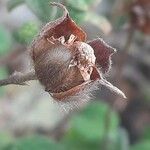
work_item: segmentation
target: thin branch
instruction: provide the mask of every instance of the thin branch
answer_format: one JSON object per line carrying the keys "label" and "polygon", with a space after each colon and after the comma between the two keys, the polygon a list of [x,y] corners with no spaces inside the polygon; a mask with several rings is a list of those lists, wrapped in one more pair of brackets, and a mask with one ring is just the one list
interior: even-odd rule
{"label": "thin branch", "polygon": [[31,71],[29,72],[24,74],[19,72],[16,72],[12,75],[6,79],[0,80],[0,86],[3,86],[11,84],[22,85],[26,85],[26,83],[24,82],[32,80],[36,80],[37,78],[35,74],[35,71]]}

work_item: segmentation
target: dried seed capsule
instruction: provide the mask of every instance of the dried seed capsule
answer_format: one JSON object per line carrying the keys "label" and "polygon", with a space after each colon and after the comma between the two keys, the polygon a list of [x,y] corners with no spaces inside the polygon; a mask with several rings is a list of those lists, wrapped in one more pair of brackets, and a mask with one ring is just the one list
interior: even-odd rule
{"label": "dried seed capsule", "polygon": [[[34,65],[36,75],[41,84],[44,86],[46,91],[50,93],[55,100],[64,102],[71,101],[84,100],[89,98],[90,92],[96,88],[97,83],[103,83],[98,81],[104,80],[103,76],[110,68],[111,60],[110,62],[111,56],[115,51],[115,50],[106,44],[103,40],[99,38],[95,40],[85,43],[86,39],[86,35],[84,31],[76,25],[74,21],[70,17],[66,8],[62,5],[58,3],[52,3],[52,5],[56,5],[64,10],[64,15],[60,18],[53,22],[51,22],[45,25],[37,37],[36,37],[31,46],[31,53]],[[113,89],[115,87],[108,85],[110,86],[105,86]],[[102,82],[104,83],[108,84],[108,82]],[[99,66],[100,70],[96,67]]]}

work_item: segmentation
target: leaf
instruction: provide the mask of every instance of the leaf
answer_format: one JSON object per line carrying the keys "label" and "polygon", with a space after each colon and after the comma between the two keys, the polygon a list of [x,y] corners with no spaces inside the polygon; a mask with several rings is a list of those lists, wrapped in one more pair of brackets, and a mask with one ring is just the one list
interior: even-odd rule
{"label": "leaf", "polygon": [[150,150],[150,141],[149,140],[146,140],[142,141],[138,143],[133,145],[130,150]]}
{"label": "leaf", "polygon": [[9,0],[7,3],[7,7],[8,11],[10,11],[17,7],[18,6],[24,3],[24,0]]}
{"label": "leaf", "polygon": [[78,24],[80,24],[84,22],[85,20],[86,13],[87,12],[83,11],[73,8],[69,7],[67,8],[69,12],[69,14],[74,21]]}
{"label": "leaf", "polygon": [[6,78],[8,76],[8,72],[6,68],[5,67],[1,67],[0,70],[0,80]]}
{"label": "leaf", "polygon": [[147,128],[146,128],[143,135],[143,139],[148,140],[150,140],[150,127],[149,127]]}
{"label": "leaf", "polygon": [[[92,103],[84,110],[79,114],[74,116],[71,120],[70,124],[70,128],[68,132],[65,136],[63,140],[65,142],[71,147],[75,147],[77,150],[79,147],[83,147],[83,146],[90,149],[94,149],[93,146],[94,144],[95,148],[96,149],[97,149],[96,147],[100,147],[100,141],[102,142],[104,136],[106,131],[105,132],[106,121],[105,119],[107,111],[109,110],[109,108],[106,104],[102,103]],[[109,127],[109,135],[114,135],[118,129],[119,119],[116,113],[114,112],[110,112],[112,113],[108,115],[111,115]]]}
{"label": "leaf", "polygon": [[92,5],[96,3],[96,2],[100,2],[102,0],[96,1],[98,0],[67,0],[67,6],[71,7],[72,10],[72,8],[80,11],[88,11],[91,6]]}
{"label": "leaf", "polygon": [[101,30],[106,34],[110,33],[110,32],[112,29],[112,27],[110,23],[107,18],[103,16],[99,16],[98,14],[90,12],[88,12],[87,14],[86,12],[85,21],[87,21],[99,28]]}
{"label": "leaf", "polygon": [[0,55],[4,55],[5,54],[12,49],[10,49],[10,48],[12,44],[12,41],[10,33],[4,28],[5,27],[0,26]]}
{"label": "leaf", "polygon": [[116,138],[115,136],[114,141],[115,145],[111,145],[112,148],[113,146],[113,150],[129,150],[130,145],[129,144],[129,138],[126,130],[122,128],[121,127],[118,131],[117,133],[116,131]]}
{"label": "leaf", "polygon": [[101,148],[103,149],[112,150],[129,150],[129,141],[127,131],[122,128],[117,130],[112,134],[109,134],[105,136],[105,137],[101,142],[100,140],[101,144]]}
{"label": "leaf", "polygon": [[13,141],[14,141],[12,137],[8,134],[4,133],[0,133],[0,150],[5,150],[12,145]]}
{"label": "leaf", "polygon": [[88,9],[88,2],[87,4],[86,0],[75,0],[77,1],[73,0],[68,0],[67,3],[68,6],[72,8],[76,9],[80,11],[87,11]]}
{"label": "leaf", "polygon": [[16,31],[14,33],[14,38],[19,42],[23,44],[29,44],[37,33],[38,33],[39,27],[37,24],[38,23],[33,22],[30,22],[26,23]]}
{"label": "leaf", "polygon": [[125,24],[125,23],[129,22],[129,16],[125,15],[120,15],[122,16],[117,16],[115,19],[115,21],[114,26],[116,30],[121,29]]}
{"label": "leaf", "polygon": [[[8,72],[6,68],[5,67],[1,67],[0,70],[0,80],[6,78],[8,76]],[[5,92],[5,87],[0,87],[0,96],[2,96]]]}
{"label": "leaf", "polygon": [[63,150],[63,149],[61,145],[57,143],[52,140],[45,137],[40,136],[36,135],[33,136],[22,138],[18,140],[17,140],[12,149],[12,150],[16,149],[17,150]]}
{"label": "leaf", "polygon": [[39,19],[43,22],[47,22],[49,21],[51,17],[52,11],[53,10],[51,6],[50,8],[50,4],[51,0],[43,0],[45,1],[39,0],[25,0],[25,1],[27,5]]}

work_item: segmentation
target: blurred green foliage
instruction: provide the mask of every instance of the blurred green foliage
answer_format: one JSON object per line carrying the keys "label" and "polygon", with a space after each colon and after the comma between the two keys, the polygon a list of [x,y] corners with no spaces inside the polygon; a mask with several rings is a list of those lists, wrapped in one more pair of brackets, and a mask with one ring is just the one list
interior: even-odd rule
{"label": "blurred green foliage", "polygon": [[11,148],[13,141],[14,143],[13,137],[12,137],[8,134],[4,133],[0,133],[0,150],[5,150],[9,148]]}
{"label": "blurred green foliage", "polygon": [[70,15],[74,20],[76,23],[80,24],[85,21],[85,17],[86,13],[85,11],[79,10],[69,7],[68,10]]}
{"label": "blurred green foliage", "polygon": [[[96,103],[89,104],[87,108],[78,114],[72,117],[71,121],[70,122],[70,127],[69,131],[65,135],[62,141],[67,145],[67,149],[74,150],[89,150],[93,149],[96,150],[103,149],[107,144],[107,149],[112,150],[122,150],[122,147],[124,147],[122,140],[123,140],[127,141],[128,139],[126,132],[121,129],[119,129],[119,118],[116,112],[110,111],[110,109],[107,104],[102,103],[98,102]],[[128,147],[128,142],[126,142],[126,147]],[[117,141],[121,140],[120,141],[120,142]]]}
{"label": "blurred green foliage", "polygon": [[[5,27],[1,26],[0,27],[0,56],[5,55],[9,52],[10,52],[12,44],[12,39],[11,34],[7,31]],[[7,77],[8,73],[8,71],[6,67],[0,67],[0,79],[3,79]],[[1,96],[3,95],[5,91],[4,89],[5,89],[4,87],[0,87],[0,96]]]}
{"label": "blurred green foliage", "polygon": [[41,136],[35,135],[34,136],[26,137],[20,139],[15,142],[14,143],[12,146],[13,147],[9,150],[51,150],[49,149],[54,150],[63,150],[63,147],[57,143],[55,142],[51,139],[46,138]]}
{"label": "blurred green foliage", "polygon": [[0,70],[0,79],[2,79],[8,75],[8,71],[7,68],[3,67],[1,67]]}
{"label": "blurred green foliage", "polygon": [[34,14],[43,22],[48,22],[50,19],[50,17],[52,13],[52,8],[50,6],[50,0],[43,0],[45,1],[39,0],[34,1],[36,0],[25,0],[25,1],[27,5]]}
{"label": "blurred green foliage", "polygon": [[[3,79],[7,77],[8,75],[8,71],[6,67],[0,67],[0,79]],[[5,87],[0,87],[0,96],[2,96],[5,92]]]}
{"label": "blurred green foliage", "polygon": [[33,37],[37,34],[39,30],[39,25],[38,27],[37,23],[33,22],[28,22],[26,23],[18,29],[16,29],[18,30],[14,32],[14,37],[16,40],[17,41],[23,44],[28,44],[32,41]]}
{"label": "blurred green foliage", "polygon": [[9,11],[11,11],[12,10],[19,5],[25,2],[23,1],[25,0],[10,0],[7,5],[8,12]]}
{"label": "blurred green foliage", "polygon": [[[88,21],[92,23],[101,29],[101,23],[104,21],[108,23],[108,21],[106,17],[102,16],[98,17],[99,16],[95,14],[96,17],[94,17],[92,11],[91,12],[91,7],[94,6],[95,2],[97,2],[97,0],[67,0],[65,3],[66,6],[69,11],[70,15],[73,19],[75,22],[80,24],[86,21]],[[39,20],[43,23],[49,22],[50,20],[55,19],[59,16],[60,16],[60,11],[61,13],[63,12],[59,9],[55,9],[54,7],[50,6],[50,2],[52,2],[55,0],[43,0],[45,1],[37,0],[9,0],[8,2],[8,6],[7,6],[10,11],[14,8],[21,4],[25,3],[33,13],[37,16]],[[86,16],[88,15],[93,16],[92,19]],[[57,0],[57,1],[54,2],[61,2]],[[103,32],[103,27],[102,30]],[[95,23],[96,21],[96,25]],[[62,2],[63,3],[63,0]]]}
{"label": "blurred green foliage", "polygon": [[[61,141],[57,142],[47,137],[44,137],[40,135],[32,135],[18,139],[14,139],[10,136],[8,135],[0,134],[0,150],[34,150],[32,149],[41,150],[47,150],[49,149],[56,150],[101,150],[149,150],[150,148],[150,144],[148,140],[149,139],[144,139],[140,142],[133,145],[133,146],[129,147],[128,135],[126,131],[122,128],[119,127],[119,117],[116,112],[115,112],[108,107],[108,105],[101,102],[96,102],[88,105],[85,109],[80,112],[75,114],[71,119],[69,123],[69,128],[67,132],[65,134]],[[109,123],[108,121],[107,119],[109,119]]]}
{"label": "blurred green foliage", "polygon": [[143,133],[143,139],[146,140],[150,140],[150,127],[145,128],[145,131]]}
{"label": "blurred green foliage", "polygon": [[131,150],[150,150],[150,141],[149,140],[145,141],[147,140],[143,141],[142,141],[136,144],[131,147]]}
{"label": "blurred green foliage", "polygon": [[[114,111],[110,112],[110,109],[106,104],[98,102],[97,103],[93,103],[88,105],[82,112],[78,113],[71,118],[70,123],[70,128],[59,143],[52,140],[48,138],[40,136],[32,136],[19,139],[15,140],[17,141],[10,142],[7,138],[2,139],[4,140],[6,139],[6,142],[3,142],[3,148],[1,148],[1,150],[5,150],[6,146],[10,148],[6,150],[34,150],[32,149],[41,150],[45,150],[50,149],[61,150],[65,149],[72,150],[92,150],[90,149],[96,150],[103,149],[103,147],[105,147],[105,143],[108,147],[109,145],[109,150],[124,150],[124,143],[126,144],[126,148],[128,143],[125,143],[124,140],[126,141],[127,136],[126,132],[122,129],[119,129],[119,120],[118,116]],[[107,119],[106,115],[107,116],[111,117],[109,124],[107,124]]]}
{"label": "blurred green foliage", "polygon": [[[98,104],[100,103],[93,103],[95,104],[90,104],[85,110],[78,115],[73,117],[71,121],[71,128],[68,134],[71,136],[68,138],[73,138],[77,136],[82,139],[89,141],[100,141],[106,133],[105,129],[107,120],[107,111],[109,111],[109,110],[108,106],[103,104],[104,103]],[[119,121],[118,115],[113,112],[114,113],[108,115],[111,115],[111,119],[109,123],[108,131],[109,133],[107,134],[111,135],[114,134],[114,133],[118,127]]]}
{"label": "blurred green foliage", "polygon": [[90,6],[92,5],[90,4],[92,4],[97,0],[75,0],[77,1],[73,0],[67,0],[67,4],[72,10],[72,8],[76,10],[83,11],[88,11]]}
{"label": "blurred green foliage", "polygon": [[12,44],[11,34],[9,33],[5,27],[1,26],[0,27],[0,55],[5,54],[11,50],[10,48]]}

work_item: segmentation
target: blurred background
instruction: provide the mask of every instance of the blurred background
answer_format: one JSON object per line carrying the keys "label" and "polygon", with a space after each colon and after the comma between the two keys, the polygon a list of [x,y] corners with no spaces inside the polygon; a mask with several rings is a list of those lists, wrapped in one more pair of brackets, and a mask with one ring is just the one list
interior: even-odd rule
{"label": "blurred background", "polygon": [[[63,104],[60,105],[54,102],[48,93],[46,93],[37,81],[30,81],[27,86],[9,85],[4,87],[0,87],[0,150],[46,150],[50,149],[55,150],[141,150],[150,150],[150,35],[150,0],[59,0],[54,2],[60,2],[64,4],[70,12],[70,16],[86,31],[89,40],[99,37],[103,38],[108,44],[116,48],[118,51],[113,57],[112,69],[107,77],[107,79],[120,88],[126,95],[128,99],[122,99],[103,87],[96,91],[92,100],[83,108],[75,109],[68,113],[63,108]],[[55,7],[48,6],[52,0],[0,0],[0,79],[6,78],[16,71],[23,72],[28,72],[32,67],[28,49],[33,38],[40,30],[44,24],[61,16],[62,12]]]}

